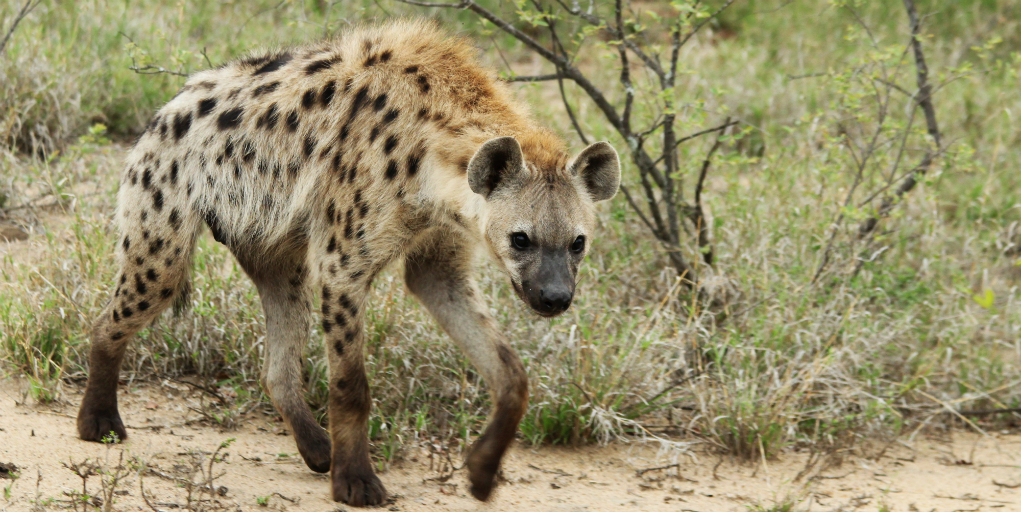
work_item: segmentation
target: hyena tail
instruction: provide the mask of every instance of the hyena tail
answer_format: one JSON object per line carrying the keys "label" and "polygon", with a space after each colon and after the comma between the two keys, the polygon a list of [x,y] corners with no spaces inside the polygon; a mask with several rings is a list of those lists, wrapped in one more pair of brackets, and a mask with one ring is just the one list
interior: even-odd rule
{"label": "hyena tail", "polygon": [[180,282],[176,292],[174,302],[172,307],[174,316],[177,317],[186,311],[191,308],[191,295],[193,290],[192,277],[192,267],[189,266],[185,277]]}

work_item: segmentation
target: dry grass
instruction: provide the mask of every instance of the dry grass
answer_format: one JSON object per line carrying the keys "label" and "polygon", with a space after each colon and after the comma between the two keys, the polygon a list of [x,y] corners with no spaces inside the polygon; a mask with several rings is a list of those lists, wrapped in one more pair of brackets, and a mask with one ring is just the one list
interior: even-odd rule
{"label": "dry grass", "polygon": [[[846,73],[873,56],[849,14],[830,6],[740,4],[683,56],[686,71],[677,88],[680,103],[689,104],[679,132],[695,132],[725,113],[740,118],[749,129],[716,158],[706,196],[717,257],[716,268],[702,270],[703,298],[686,293],[621,197],[601,209],[600,234],[583,271],[580,297],[568,314],[549,322],[524,310],[495,269],[483,269],[481,285],[498,320],[529,367],[532,405],[520,430],[530,442],[572,443],[669,432],[757,460],[794,443],[834,446],[862,437],[884,438],[954,421],[937,400],[962,410],[1020,407],[1020,151],[1019,4],[997,1],[945,16],[950,8],[923,2],[919,10],[930,13],[926,49],[936,78],[965,75],[941,89],[935,98],[941,125],[955,145],[867,247],[855,239],[856,222],[841,224],[833,260],[821,279],[811,282],[829,233],[853,180],[848,152],[836,141],[837,124],[864,114],[851,101],[862,97],[866,86]],[[0,62],[0,109],[5,113],[0,190],[8,199],[0,218],[30,228],[32,240],[7,246],[0,269],[0,355],[7,370],[30,376],[38,400],[60,400],[61,386],[83,377],[89,322],[109,297],[114,237],[109,220],[124,144],[111,144],[88,126],[103,120],[116,140],[133,134],[182,81],[174,75],[138,76],[125,68],[133,62],[191,71],[205,66],[204,48],[214,64],[255,45],[320,36],[348,22],[417,10],[384,4],[344,2],[325,13],[320,2],[275,2],[165,5],[149,1],[115,6],[97,1],[75,9],[46,1],[21,25]],[[489,407],[476,373],[410,296],[393,269],[375,282],[369,322],[368,365],[375,402],[370,430],[382,464],[400,454],[403,445],[430,440],[458,445],[477,433]],[[138,335],[123,368],[130,379],[159,374],[195,375],[234,398],[228,408],[263,399],[257,380],[263,349],[262,315],[255,290],[226,250],[205,236],[197,248],[192,308],[176,319],[168,315]],[[481,40],[488,62],[524,73],[545,72],[518,46],[459,12],[441,14]],[[550,84],[519,86],[539,118],[572,136]],[[315,332],[308,345],[307,386],[309,403],[321,409],[326,399],[321,336]],[[904,40],[903,14],[871,4],[863,19],[888,46]],[[570,88],[581,122],[594,137],[616,140],[597,113]],[[599,65],[607,55],[597,48],[581,56],[600,84],[617,81]],[[683,145],[683,161],[702,159],[710,140]],[[980,423],[1020,417],[970,417]],[[20,151],[38,147],[52,159]]]}

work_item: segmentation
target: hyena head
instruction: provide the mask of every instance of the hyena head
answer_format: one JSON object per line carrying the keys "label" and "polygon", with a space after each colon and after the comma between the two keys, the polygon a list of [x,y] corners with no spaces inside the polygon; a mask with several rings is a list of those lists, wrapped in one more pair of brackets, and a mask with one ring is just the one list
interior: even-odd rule
{"label": "hyena head", "polygon": [[607,142],[599,142],[591,145],[558,169],[541,169],[525,158],[519,143],[513,137],[500,137],[484,143],[469,162],[468,177],[471,190],[486,199],[486,213],[482,216],[485,239],[493,257],[500,261],[510,278],[517,295],[535,311],[545,317],[555,316],[567,310],[574,296],[578,268],[590,246],[595,220],[594,203],[612,198],[619,188],[620,168],[617,152]]}

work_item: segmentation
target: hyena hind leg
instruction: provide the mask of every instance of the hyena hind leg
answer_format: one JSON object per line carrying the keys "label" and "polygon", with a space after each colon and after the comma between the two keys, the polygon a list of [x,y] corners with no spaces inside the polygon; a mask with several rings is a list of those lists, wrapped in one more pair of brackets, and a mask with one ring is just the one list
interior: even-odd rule
{"label": "hyena hind leg", "polygon": [[119,245],[123,250],[122,266],[118,273],[116,290],[113,297],[93,324],[89,362],[89,374],[87,388],[76,420],[80,439],[99,442],[113,433],[120,440],[127,439],[127,433],[119,414],[116,395],[121,363],[129,341],[135,333],[146,326],[168,307],[187,289],[192,251],[195,241],[194,231],[185,234],[185,227],[180,220],[173,224],[177,229],[163,233],[154,226],[137,225],[125,230]]}
{"label": "hyena hind leg", "polygon": [[259,291],[267,323],[266,351],[263,366],[263,380],[274,406],[291,428],[299,451],[309,468],[319,473],[327,473],[330,469],[331,457],[331,443],[326,431],[317,423],[303,396],[302,375],[303,350],[309,335],[312,312],[308,271],[303,265],[304,251],[302,257],[286,258],[270,269],[249,272]]}

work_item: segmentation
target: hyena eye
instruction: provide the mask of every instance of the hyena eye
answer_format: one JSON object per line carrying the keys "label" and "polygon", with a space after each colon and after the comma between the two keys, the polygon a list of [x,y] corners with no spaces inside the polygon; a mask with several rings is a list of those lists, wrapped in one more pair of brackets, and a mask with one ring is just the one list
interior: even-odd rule
{"label": "hyena eye", "polygon": [[570,247],[570,250],[574,253],[580,253],[584,250],[585,244],[585,237],[581,235],[577,237]]}
{"label": "hyena eye", "polygon": [[529,248],[530,244],[529,237],[525,233],[521,232],[518,232],[511,234],[510,239],[513,247],[519,250],[525,250]]}

